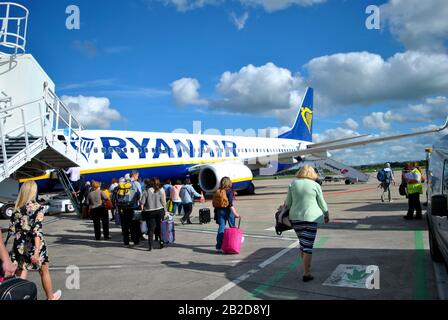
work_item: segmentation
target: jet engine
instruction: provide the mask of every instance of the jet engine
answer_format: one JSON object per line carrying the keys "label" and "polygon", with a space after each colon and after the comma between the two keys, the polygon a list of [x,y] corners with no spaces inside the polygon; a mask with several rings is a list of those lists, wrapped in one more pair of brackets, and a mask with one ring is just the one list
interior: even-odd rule
{"label": "jet engine", "polygon": [[221,179],[225,177],[229,177],[232,182],[233,189],[237,191],[240,190],[245,190],[249,188],[253,187],[252,181],[253,177],[252,171],[246,166],[241,163],[237,162],[232,163],[226,162],[221,163],[209,164],[202,167],[199,173],[199,182],[201,189],[207,193],[211,193],[217,190],[219,186]]}

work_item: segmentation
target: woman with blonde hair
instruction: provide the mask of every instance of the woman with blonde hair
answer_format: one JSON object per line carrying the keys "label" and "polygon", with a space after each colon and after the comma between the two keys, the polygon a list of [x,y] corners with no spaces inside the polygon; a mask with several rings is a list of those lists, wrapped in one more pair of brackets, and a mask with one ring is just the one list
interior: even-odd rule
{"label": "woman with blonde hair", "polygon": [[221,254],[222,250],[222,246],[225,228],[227,223],[231,227],[235,227],[235,218],[240,218],[240,216],[236,210],[233,204],[234,193],[233,192],[231,179],[225,176],[220,182],[220,187],[215,193],[213,197],[213,206],[215,210],[216,222],[219,226],[217,234],[217,238],[216,251]]}
{"label": "woman with blonde hair", "polygon": [[300,241],[300,255],[303,261],[304,267],[303,281],[306,282],[313,280],[314,278],[311,274],[311,261],[314,243],[316,237],[318,224],[323,222],[328,223],[329,221],[328,207],[323,197],[321,186],[316,182],[318,176],[313,167],[306,165],[296,174],[297,179],[290,184],[286,201],[286,206],[290,209],[289,218],[294,229]]}
{"label": "woman with blonde hair", "polygon": [[42,230],[42,224],[43,218],[42,207],[36,202],[37,194],[37,184],[33,181],[27,181],[21,186],[16,204],[15,211],[11,218],[11,222],[9,230],[9,234],[14,237],[14,241],[11,259],[17,266],[17,276],[26,280],[29,270],[39,270],[43,287],[48,300],[59,300],[62,294],[60,290],[53,294],[52,282],[49,269],[49,259],[46,245]]}

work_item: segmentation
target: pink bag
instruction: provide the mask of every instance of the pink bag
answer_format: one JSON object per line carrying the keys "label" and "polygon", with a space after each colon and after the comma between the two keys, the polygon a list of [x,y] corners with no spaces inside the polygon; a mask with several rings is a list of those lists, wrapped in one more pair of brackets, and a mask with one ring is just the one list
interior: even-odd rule
{"label": "pink bag", "polygon": [[239,254],[241,249],[241,246],[243,238],[243,232],[240,228],[241,220],[240,218],[239,221],[238,228],[234,227],[225,229],[224,234],[222,248],[222,252],[226,254]]}

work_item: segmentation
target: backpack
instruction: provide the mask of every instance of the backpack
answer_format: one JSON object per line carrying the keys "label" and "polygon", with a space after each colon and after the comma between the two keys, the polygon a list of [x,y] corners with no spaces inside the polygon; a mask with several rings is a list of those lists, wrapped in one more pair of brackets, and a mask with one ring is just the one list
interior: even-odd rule
{"label": "backpack", "polygon": [[227,193],[225,189],[219,189],[214,193],[213,198],[213,207],[216,208],[227,208],[229,205],[229,201],[227,195]]}
{"label": "backpack", "polygon": [[138,207],[138,201],[140,198],[140,193],[134,182],[130,181],[119,183],[117,189],[115,198],[118,208],[131,209]]}
{"label": "backpack", "polygon": [[377,175],[377,177],[378,181],[383,182],[387,181],[386,180],[386,171],[385,173],[384,169],[383,169],[379,171]]}

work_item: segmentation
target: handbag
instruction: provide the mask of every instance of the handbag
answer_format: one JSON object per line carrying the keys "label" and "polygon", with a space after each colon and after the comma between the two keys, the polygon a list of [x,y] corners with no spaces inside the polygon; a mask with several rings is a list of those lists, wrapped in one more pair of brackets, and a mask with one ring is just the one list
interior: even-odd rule
{"label": "handbag", "polygon": [[142,211],[140,210],[134,210],[133,216],[133,220],[136,221],[141,221],[142,219]]}
{"label": "handbag", "polygon": [[107,211],[108,210],[113,210],[114,208],[113,202],[109,199],[105,199],[107,200],[104,200],[103,204]]}

